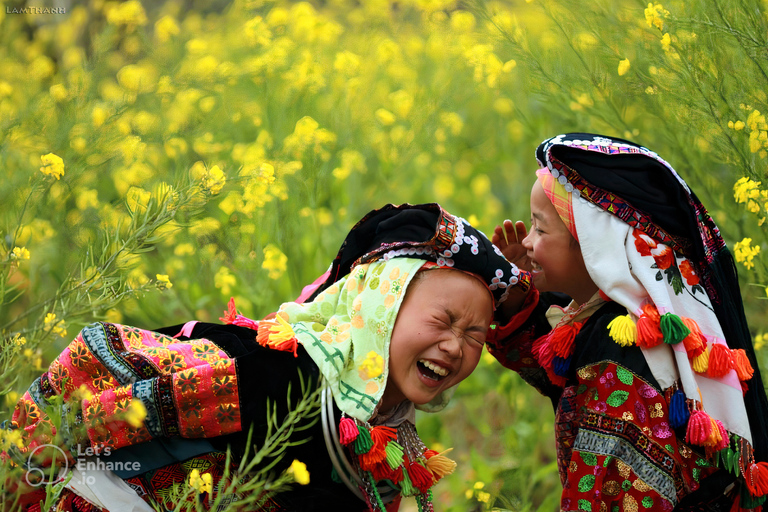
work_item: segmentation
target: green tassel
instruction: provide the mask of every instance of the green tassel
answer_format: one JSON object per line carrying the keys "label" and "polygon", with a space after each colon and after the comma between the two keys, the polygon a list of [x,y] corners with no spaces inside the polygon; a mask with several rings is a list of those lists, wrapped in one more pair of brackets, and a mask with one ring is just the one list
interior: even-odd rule
{"label": "green tassel", "polygon": [[403,455],[404,451],[403,447],[396,442],[397,441],[392,440],[387,444],[385,448],[386,458],[388,464],[393,470],[402,464],[403,460]]}
{"label": "green tassel", "polygon": [[343,483],[335,467],[333,467],[331,473],[331,477],[332,481],[333,481],[340,484]]}
{"label": "green tassel", "polygon": [[373,446],[373,442],[371,437],[370,432],[365,426],[358,426],[359,433],[354,443],[354,450],[356,454],[361,455],[369,452]]}
{"label": "green tassel", "polygon": [[407,471],[403,468],[403,479],[400,483],[401,495],[405,497],[412,496],[419,494],[419,490],[414,487],[408,475]]}
{"label": "green tassel", "polygon": [[690,330],[683,322],[679,316],[672,313],[665,313],[660,318],[660,327],[665,343],[672,344],[678,344],[690,334]]}

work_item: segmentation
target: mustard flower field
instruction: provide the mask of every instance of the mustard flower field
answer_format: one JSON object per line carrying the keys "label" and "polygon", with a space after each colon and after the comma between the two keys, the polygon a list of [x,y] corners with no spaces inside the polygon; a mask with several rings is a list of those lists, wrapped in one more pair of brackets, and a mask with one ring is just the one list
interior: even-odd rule
{"label": "mustard flower field", "polygon": [[[540,141],[566,131],[596,132],[631,139],[660,153],[688,182],[715,219],[736,258],[748,317],[763,372],[768,371],[768,255],[768,120],[768,1],[702,0],[652,2],[628,0],[330,0],[138,1],[89,0],[54,4],[4,0],[0,16],[0,421],[10,419],[19,396],[84,325],[100,319],[152,329],[193,320],[217,321],[233,296],[242,314],[259,319],[293,298],[328,267],[346,233],[362,215],[387,203],[436,202],[488,233],[506,218],[528,220],[529,194],[536,166],[533,151]],[[553,414],[549,402],[486,354],[444,414],[419,416],[417,426],[426,443],[452,449],[459,468],[434,489],[436,511],[556,510],[561,492],[554,451]],[[12,433],[0,430],[2,448],[19,441]],[[190,479],[188,493],[206,484]],[[283,481],[305,477],[299,468]]]}

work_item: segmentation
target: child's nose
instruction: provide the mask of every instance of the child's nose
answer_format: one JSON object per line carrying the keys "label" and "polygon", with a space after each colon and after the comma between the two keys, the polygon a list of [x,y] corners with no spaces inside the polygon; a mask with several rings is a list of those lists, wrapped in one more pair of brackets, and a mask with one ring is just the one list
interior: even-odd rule
{"label": "child's nose", "polygon": [[533,233],[532,229],[521,242],[521,244],[524,248],[528,250],[532,249],[532,244],[531,237]]}
{"label": "child's nose", "polygon": [[450,334],[447,338],[440,342],[438,346],[441,350],[452,358],[461,358],[463,354],[464,337],[460,333],[453,329],[452,329]]}

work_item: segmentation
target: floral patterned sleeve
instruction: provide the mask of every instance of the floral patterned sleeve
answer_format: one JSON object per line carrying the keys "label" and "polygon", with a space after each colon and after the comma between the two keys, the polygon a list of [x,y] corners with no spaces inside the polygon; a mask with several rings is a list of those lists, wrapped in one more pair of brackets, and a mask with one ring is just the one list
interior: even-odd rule
{"label": "floral patterned sleeve", "polygon": [[654,387],[625,367],[612,362],[601,362],[578,369],[578,385],[566,387],[561,398],[557,421],[558,441],[558,457],[564,489],[561,502],[561,511],[603,510],[635,512],[639,510],[671,511],[681,498],[698,488],[700,480],[717,470],[690,448],[669,425],[667,400]]}
{"label": "floral patterned sleeve", "polygon": [[[61,431],[65,443],[71,447],[79,443],[88,446],[117,448],[146,441],[155,437],[212,437],[239,431],[241,427],[239,399],[235,361],[216,345],[205,339],[183,341],[150,331],[109,323],[95,323],[84,328],[70,344],[51,364],[46,372],[34,382],[17,404],[11,423],[14,428],[23,430],[27,450],[52,442],[57,431]],[[141,421],[140,407],[130,403],[138,399],[146,410],[146,417]]]}

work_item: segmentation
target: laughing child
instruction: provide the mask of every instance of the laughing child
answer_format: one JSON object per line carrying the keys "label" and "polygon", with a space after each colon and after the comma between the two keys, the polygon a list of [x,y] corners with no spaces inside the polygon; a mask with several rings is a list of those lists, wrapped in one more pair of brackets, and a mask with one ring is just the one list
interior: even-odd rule
{"label": "laughing child", "polygon": [[655,153],[628,141],[575,132],[544,141],[535,152],[539,165],[531,195],[531,232],[520,221],[497,227],[492,238],[510,260],[532,272],[534,286],[528,294],[518,293],[503,311],[510,320],[487,345],[493,354],[554,402],[558,466],[563,487],[560,509],[564,511],[711,510],[760,510],[768,492],[768,404],[748,331],[733,260],[709,214],[680,176]]}

